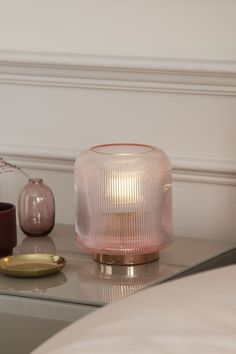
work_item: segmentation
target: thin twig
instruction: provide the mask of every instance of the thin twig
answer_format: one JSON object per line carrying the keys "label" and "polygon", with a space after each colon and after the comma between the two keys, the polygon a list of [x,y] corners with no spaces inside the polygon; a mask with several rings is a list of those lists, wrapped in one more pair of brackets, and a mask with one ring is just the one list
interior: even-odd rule
{"label": "thin twig", "polygon": [[1,157],[0,158],[0,173],[2,173],[13,172],[17,170],[21,172],[23,174],[29,179],[29,175],[22,169],[14,164],[11,163],[5,160]]}

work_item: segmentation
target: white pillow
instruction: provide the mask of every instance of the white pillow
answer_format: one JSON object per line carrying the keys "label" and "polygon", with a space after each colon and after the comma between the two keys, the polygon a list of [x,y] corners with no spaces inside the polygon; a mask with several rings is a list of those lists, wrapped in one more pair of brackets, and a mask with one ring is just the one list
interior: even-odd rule
{"label": "white pillow", "polygon": [[89,354],[119,354],[133,353],[188,354],[202,353],[211,354],[221,354],[236,353],[236,265],[235,265],[201,273],[167,283],[148,289],[144,290],[116,303],[109,305],[90,314],[74,323],[54,336],[33,352],[35,354],[74,354],[78,353]]}

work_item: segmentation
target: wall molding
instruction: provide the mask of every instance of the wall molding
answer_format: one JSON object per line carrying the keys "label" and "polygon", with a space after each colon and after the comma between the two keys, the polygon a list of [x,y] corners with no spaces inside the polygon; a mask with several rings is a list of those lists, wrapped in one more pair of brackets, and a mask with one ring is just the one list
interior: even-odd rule
{"label": "wall molding", "polygon": [[[123,90],[147,92],[167,92],[171,93],[232,96],[236,96],[236,61],[207,61],[179,59],[121,57],[109,57],[92,55],[88,56],[82,55],[55,53],[8,52],[0,50],[0,84],[46,86],[108,90]],[[210,183],[228,185],[236,185],[236,159],[213,158],[205,156],[171,156],[174,180],[197,183]],[[1,144],[0,153],[23,167],[28,168],[69,172],[73,170],[74,159],[80,151],[73,149],[65,149],[53,147],[20,146],[9,144]]]}
{"label": "wall molding", "polygon": [[118,90],[150,92],[169,92],[174,93],[234,96],[236,95],[236,61],[211,61],[179,59],[152,58],[130,57],[109,57],[92,55],[88,56],[82,55],[54,53],[8,52],[4,51],[0,51],[0,84],[5,84],[47,86],[110,90]]}
{"label": "wall molding", "polygon": [[[221,185],[236,186],[236,159],[216,158],[212,158],[204,156],[176,156],[172,155],[171,158],[173,169],[173,177],[174,181],[179,181],[197,183],[204,183]],[[49,147],[23,146],[22,145],[4,144],[0,146],[0,155],[17,164],[19,167],[40,170],[64,172],[72,173],[75,159],[77,157],[81,150],[77,149],[72,149]]]}

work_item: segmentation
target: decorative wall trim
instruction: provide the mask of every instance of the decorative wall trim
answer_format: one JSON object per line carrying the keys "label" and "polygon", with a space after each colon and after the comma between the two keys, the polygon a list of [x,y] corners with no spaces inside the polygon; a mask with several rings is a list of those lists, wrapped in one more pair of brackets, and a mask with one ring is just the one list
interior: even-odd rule
{"label": "decorative wall trim", "polygon": [[61,54],[14,52],[6,52],[0,51],[0,84],[10,84],[84,88],[91,89],[114,90],[123,90],[149,92],[167,92],[193,94],[229,95],[236,96],[236,61],[203,61],[197,60],[148,58],[87,56],[71,54]]}
{"label": "decorative wall trim", "polygon": [[[205,183],[235,186],[236,184],[236,159],[226,159],[191,156],[171,156],[171,158],[173,169],[173,177],[174,181],[178,181],[198,183]],[[3,156],[9,160],[16,163],[23,168],[38,169],[43,170],[65,172],[73,173],[73,168],[74,162],[80,151],[79,150],[50,147],[38,147],[15,145],[0,145],[0,156]]]}

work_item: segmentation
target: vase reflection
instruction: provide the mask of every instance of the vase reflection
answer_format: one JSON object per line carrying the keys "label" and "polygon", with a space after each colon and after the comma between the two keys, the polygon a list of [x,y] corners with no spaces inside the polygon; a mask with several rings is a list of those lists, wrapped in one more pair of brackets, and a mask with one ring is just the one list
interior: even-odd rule
{"label": "vase reflection", "polygon": [[23,240],[20,246],[20,253],[23,254],[42,253],[48,254],[52,254],[52,255],[56,254],[56,248],[55,244],[53,240],[50,236],[39,237],[37,238],[30,238],[26,236]]}

